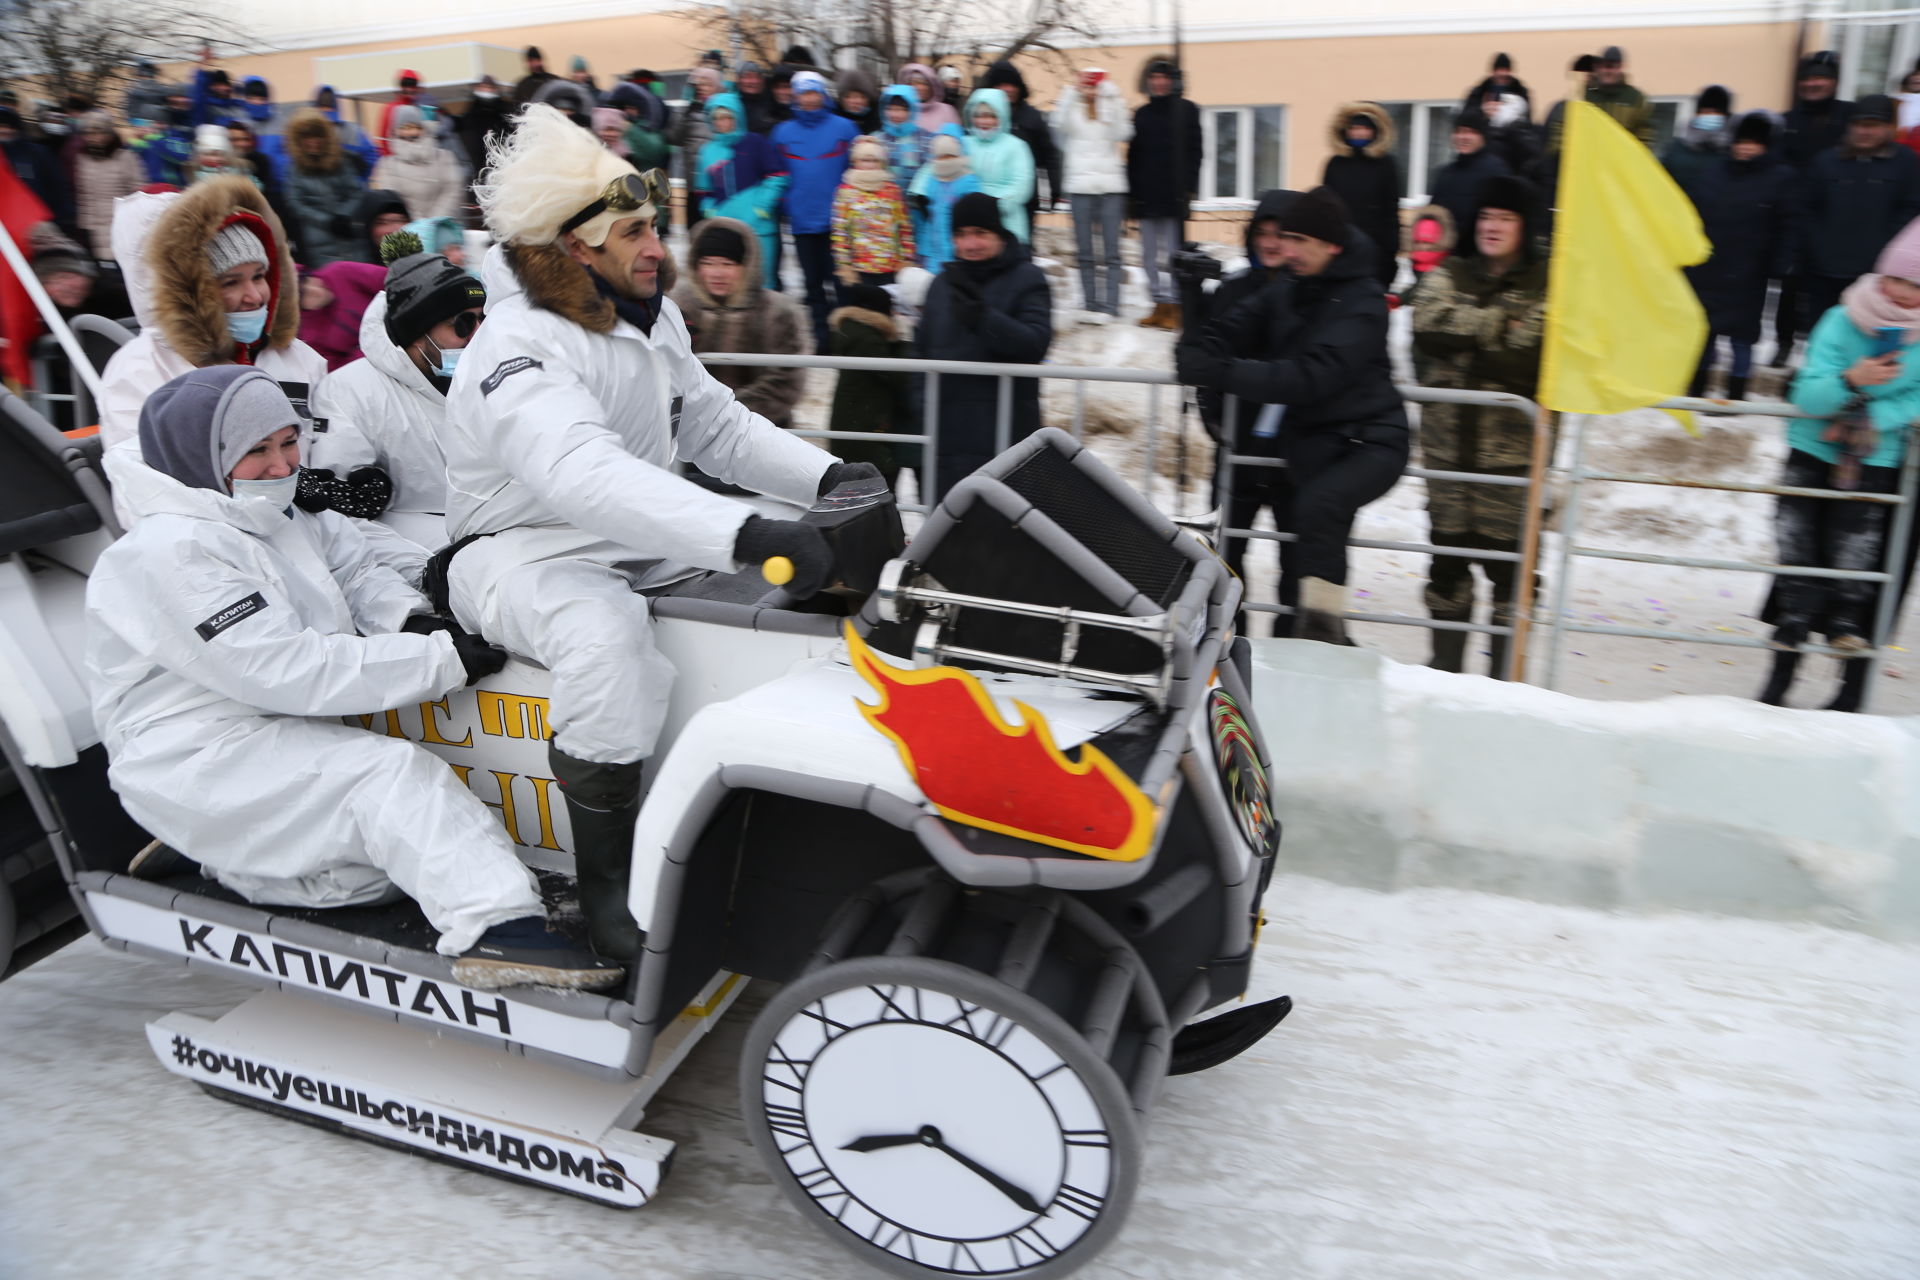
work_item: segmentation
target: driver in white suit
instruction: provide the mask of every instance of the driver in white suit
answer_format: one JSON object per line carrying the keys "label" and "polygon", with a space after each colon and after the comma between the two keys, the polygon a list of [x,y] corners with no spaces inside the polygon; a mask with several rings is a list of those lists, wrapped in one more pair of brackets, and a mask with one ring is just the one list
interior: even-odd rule
{"label": "driver in white suit", "polygon": [[644,761],[661,731],[674,672],[651,639],[647,597],[635,593],[707,570],[734,572],[783,556],[795,565],[790,590],[805,597],[826,584],[833,568],[831,551],[818,531],[797,521],[770,519],[675,474],[676,460],[743,488],[804,505],[843,480],[878,475],[866,464],[844,464],[748,410],[695,359],[680,311],[666,297],[672,267],[656,232],[669,213],[664,178],[639,174],[552,107],[535,104],[494,148],[476,193],[498,246],[486,259],[487,316],[458,365],[441,430],[447,464],[450,603],[461,624],[552,671],[550,761],[570,814],[580,894],[594,948],[603,956],[631,960],[641,939],[626,906],[629,858]]}

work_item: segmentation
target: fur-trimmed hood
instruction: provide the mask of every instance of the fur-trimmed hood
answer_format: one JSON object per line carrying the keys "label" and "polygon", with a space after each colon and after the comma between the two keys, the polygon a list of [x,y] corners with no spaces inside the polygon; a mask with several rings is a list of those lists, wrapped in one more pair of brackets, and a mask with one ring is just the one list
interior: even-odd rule
{"label": "fur-trimmed hood", "polygon": [[[706,306],[736,309],[751,306],[762,287],[763,269],[759,237],[745,223],[735,219],[715,216],[704,219],[692,230],[689,250],[690,272],[687,284]],[[697,265],[701,255],[701,243],[711,231],[731,230],[741,238],[745,252],[740,276],[726,298],[715,298],[700,280]]]}
{"label": "fur-trimmed hood", "polygon": [[264,339],[252,349],[255,355],[263,345],[283,350],[296,340],[300,315],[297,282],[283,227],[257,185],[243,178],[225,177],[197,183],[170,203],[153,223],[142,251],[149,295],[144,302],[168,347],[198,367],[235,362],[237,346],[228,329],[225,309],[205,247],[237,213],[257,217],[270,236],[271,317]]}
{"label": "fur-trimmed hood", "polygon": [[[344,160],[338,129],[319,109],[308,107],[295,112],[285,127],[285,148],[295,168],[302,172],[330,174],[338,170]],[[321,137],[326,144],[319,156],[307,156],[302,141],[311,137]]]}
{"label": "fur-trimmed hood", "polygon": [[843,319],[864,324],[875,330],[888,341],[896,341],[899,336],[895,318],[867,308],[844,306],[832,311],[828,318],[829,330],[837,330]]}
{"label": "fur-trimmed hood", "polygon": [[[614,306],[595,289],[590,273],[571,258],[559,243],[543,245],[508,243],[496,247],[489,255],[489,266],[495,253],[511,268],[510,276],[531,305],[552,312],[592,333],[610,333],[619,321]],[[661,263],[657,284],[662,297],[670,294],[678,280],[673,258],[670,250]],[[499,290],[499,273],[483,271],[483,282],[488,286],[489,312]]]}
{"label": "fur-trimmed hood", "polygon": [[1345,141],[1346,122],[1355,115],[1367,117],[1374,125],[1376,137],[1362,152],[1366,157],[1377,159],[1392,155],[1397,143],[1397,131],[1389,114],[1379,104],[1369,101],[1352,101],[1341,104],[1334,113],[1329,124],[1329,140],[1335,154],[1351,154],[1352,150]]}

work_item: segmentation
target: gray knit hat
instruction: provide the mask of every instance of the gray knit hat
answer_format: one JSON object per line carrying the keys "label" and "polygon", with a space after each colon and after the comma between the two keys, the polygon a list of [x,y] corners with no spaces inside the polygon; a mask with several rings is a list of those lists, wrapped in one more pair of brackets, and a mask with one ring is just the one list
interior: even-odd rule
{"label": "gray knit hat", "polygon": [[271,264],[264,242],[248,227],[235,222],[223,227],[207,244],[206,253],[215,277],[246,263]]}
{"label": "gray knit hat", "polygon": [[408,125],[425,126],[425,115],[418,106],[407,104],[396,108],[391,116],[390,127],[396,132],[401,128]]}
{"label": "gray knit hat", "polygon": [[304,428],[303,421],[279,385],[268,375],[250,366],[224,365],[192,370],[168,382],[148,396],[141,409],[137,434],[145,464],[191,487],[230,493],[227,477],[250,449],[284,427]]}

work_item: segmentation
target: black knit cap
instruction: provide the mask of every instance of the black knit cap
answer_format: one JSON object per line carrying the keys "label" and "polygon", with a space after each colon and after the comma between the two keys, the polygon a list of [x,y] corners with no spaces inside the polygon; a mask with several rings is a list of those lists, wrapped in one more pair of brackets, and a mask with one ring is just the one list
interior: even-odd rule
{"label": "black knit cap", "polygon": [[1283,226],[1286,233],[1302,235],[1343,246],[1350,242],[1351,214],[1343,199],[1332,189],[1321,185],[1305,193],[1288,210]]}
{"label": "black knit cap", "polygon": [[954,203],[950,223],[954,231],[971,227],[990,231],[1005,240],[1010,238],[1001,217],[998,200],[985,192],[974,191],[962,196]]}
{"label": "black knit cap", "polygon": [[1821,50],[1809,54],[1800,60],[1796,79],[1821,78],[1839,80],[1840,64],[1837,54],[1830,50]]}
{"label": "black knit cap", "polygon": [[525,61],[544,60],[541,50],[536,46],[528,46],[525,51],[523,57]]}
{"label": "black knit cap", "polygon": [[894,306],[892,296],[881,286],[868,283],[860,283],[841,290],[842,305],[863,309],[885,315],[892,315]]}
{"label": "black knit cap", "polygon": [[1456,113],[1452,123],[1454,129],[1468,129],[1483,135],[1487,135],[1491,126],[1487,116],[1478,109],[1469,109]]}
{"label": "black knit cap", "polygon": [[1495,55],[1491,67],[1492,71],[1512,71],[1512,61],[1508,54],[1501,52]]}
{"label": "black knit cap", "polygon": [[472,308],[485,305],[486,291],[481,282],[440,254],[422,253],[399,259],[389,267],[384,288],[387,310],[384,323],[387,337],[403,349],[429,332],[434,326]]}
{"label": "black knit cap", "polygon": [[1766,111],[1753,111],[1742,117],[1738,123],[1733,138],[1734,143],[1747,142],[1755,142],[1765,146],[1770,146],[1772,141],[1773,123],[1771,116]]}
{"label": "black knit cap", "polygon": [[1696,114],[1730,114],[1732,102],[1731,94],[1725,87],[1717,84],[1708,86],[1700,93],[1696,105]]}
{"label": "black knit cap", "polygon": [[694,237],[693,252],[696,261],[708,257],[720,257],[736,263],[744,263],[747,250],[745,239],[736,229],[723,226],[712,226],[699,229]]}

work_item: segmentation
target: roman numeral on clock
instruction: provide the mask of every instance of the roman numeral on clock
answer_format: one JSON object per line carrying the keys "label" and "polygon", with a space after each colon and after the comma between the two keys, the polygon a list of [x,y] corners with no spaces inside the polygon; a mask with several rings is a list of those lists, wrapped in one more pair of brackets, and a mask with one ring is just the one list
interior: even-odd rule
{"label": "roman numeral on clock", "polygon": [[807,1141],[811,1138],[804,1113],[800,1109],[784,1105],[765,1103],[763,1109],[769,1129],[776,1135]]}
{"label": "roman numeral on clock", "polygon": [[1052,1201],[1054,1205],[1089,1221],[1095,1220],[1104,1207],[1105,1197],[1066,1183],[1062,1186]]}

